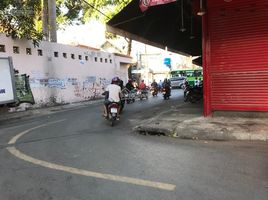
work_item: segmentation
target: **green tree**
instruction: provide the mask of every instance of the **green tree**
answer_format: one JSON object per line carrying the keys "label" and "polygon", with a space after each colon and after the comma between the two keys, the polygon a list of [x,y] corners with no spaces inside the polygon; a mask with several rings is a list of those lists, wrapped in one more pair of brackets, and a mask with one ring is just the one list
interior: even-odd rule
{"label": "green tree", "polygon": [[87,22],[90,18],[94,18],[106,22],[116,14],[132,0],[0,0],[0,32],[5,33],[13,38],[25,38],[33,41],[36,46],[40,40],[43,39],[55,42],[57,41],[56,30],[64,25],[77,24],[82,24]]}
{"label": "green tree", "polygon": [[[70,0],[66,0],[63,5],[62,3],[61,5],[66,7],[67,13],[61,18],[66,20],[64,21],[67,22],[72,23],[74,22],[79,23],[83,23],[87,22],[90,18],[93,18],[101,21],[105,23],[124,8],[127,4],[131,2],[131,0],[80,0],[76,1]],[[132,44],[132,40],[126,38],[127,44],[128,42],[127,55],[131,55]],[[117,37],[113,34],[106,32],[106,38],[114,38]],[[72,19],[72,21],[69,20]]]}
{"label": "green tree", "polygon": [[41,30],[39,26],[40,17],[40,11],[41,9],[40,2],[35,0],[29,0],[25,1],[21,0],[2,0],[0,3],[0,32],[5,33],[13,38],[25,38],[33,41],[34,45],[37,45],[40,40],[42,39],[43,35]]}

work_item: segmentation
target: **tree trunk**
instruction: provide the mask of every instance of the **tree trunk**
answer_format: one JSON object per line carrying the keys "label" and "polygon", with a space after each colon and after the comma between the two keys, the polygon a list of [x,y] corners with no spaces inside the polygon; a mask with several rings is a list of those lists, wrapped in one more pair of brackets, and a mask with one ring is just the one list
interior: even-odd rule
{"label": "tree trunk", "polygon": [[56,0],[48,0],[49,22],[49,41],[52,42],[57,42],[57,32],[56,15]]}
{"label": "tree trunk", "polygon": [[48,0],[43,0],[42,3],[42,31],[44,35],[44,40],[47,41],[49,40],[49,36],[48,23]]}

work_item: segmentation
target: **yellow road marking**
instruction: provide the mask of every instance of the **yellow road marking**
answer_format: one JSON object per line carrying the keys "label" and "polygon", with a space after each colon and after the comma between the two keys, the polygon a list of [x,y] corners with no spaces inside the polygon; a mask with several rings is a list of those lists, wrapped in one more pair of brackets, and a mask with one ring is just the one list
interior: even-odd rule
{"label": "yellow road marking", "polygon": [[64,119],[60,120],[52,122],[51,122],[41,125],[28,129],[27,130],[20,133],[11,139],[8,143],[9,144],[15,144],[18,139],[29,132],[36,129],[47,126],[48,125],[58,123],[66,120]]}
{"label": "yellow road marking", "polygon": [[[23,153],[14,147],[7,147],[7,149],[10,153],[18,158],[36,165],[52,169],[66,172],[70,173],[84,176],[91,177],[120,182],[150,187],[165,190],[171,191],[175,190],[176,186],[176,185],[158,182],[156,182],[140,179],[122,176],[118,176],[114,175],[101,173],[90,171],[80,169],[61,165],[56,164],[41,160],[31,157]],[[53,123],[48,123],[43,125],[37,126],[22,132],[17,135],[10,140],[8,144],[15,144],[18,139],[27,133],[38,128],[46,126]],[[60,122],[65,120],[61,120],[59,121],[52,122],[55,123]]]}

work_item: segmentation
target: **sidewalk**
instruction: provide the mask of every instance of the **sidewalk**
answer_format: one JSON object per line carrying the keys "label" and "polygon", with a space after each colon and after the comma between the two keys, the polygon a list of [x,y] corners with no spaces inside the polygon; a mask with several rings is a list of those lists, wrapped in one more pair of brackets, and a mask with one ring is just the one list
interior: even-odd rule
{"label": "sidewalk", "polygon": [[23,111],[13,112],[4,112],[4,113],[0,111],[0,122],[3,121],[13,120],[28,117],[40,116],[47,115],[57,112],[61,112],[69,110],[76,109],[80,107],[84,107],[88,105],[94,104],[98,104],[103,102],[103,100],[91,100],[93,101],[89,101],[73,103],[62,105],[53,106],[35,109],[31,109]]}
{"label": "sidewalk", "polygon": [[164,135],[183,139],[214,140],[252,140],[268,141],[268,118],[262,117],[244,117],[230,116],[216,116],[212,117],[204,118],[202,114],[202,105],[186,103],[185,104],[174,107],[154,117],[144,121],[139,125],[133,128],[136,131],[145,134],[149,134]]}

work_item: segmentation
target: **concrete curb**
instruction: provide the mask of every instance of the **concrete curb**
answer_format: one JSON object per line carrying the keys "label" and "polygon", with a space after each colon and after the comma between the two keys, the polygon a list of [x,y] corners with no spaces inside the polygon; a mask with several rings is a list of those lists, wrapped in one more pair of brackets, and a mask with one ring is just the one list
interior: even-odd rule
{"label": "concrete curb", "polygon": [[258,141],[268,141],[268,120],[264,119],[240,118],[234,118],[219,117],[209,118],[199,117],[195,117],[188,119],[177,118],[177,120],[160,120],[158,117],[151,120],[147,120],[142,123],[138,126],[134,127],[133,131],[139,132],[144,134],[159,135],[163,135],[183,139],[207,140],[228,141],[237,140]]}
{"label": "concrete curb", "polygon": [[83,102],[72,103],[63,105],[52,106],[43,108],[40,108],[22,111],[14,112],[1,112],[0,115],[0,122],[3,121],[13,120],[20,119],[25,117],[40,116],[47,115],[70,110],[74,109],[78,109],[82,107],[85,107],[89,105],[95,104],[99,104],[103,102],[102,98],[97,100],[94,100]]}

